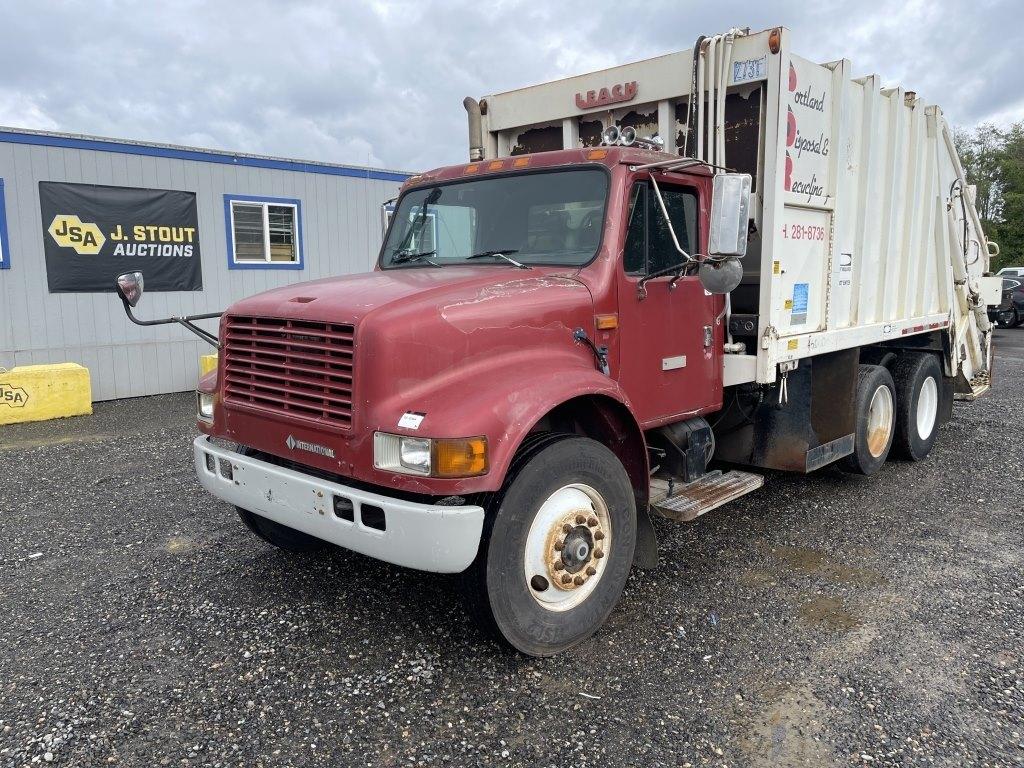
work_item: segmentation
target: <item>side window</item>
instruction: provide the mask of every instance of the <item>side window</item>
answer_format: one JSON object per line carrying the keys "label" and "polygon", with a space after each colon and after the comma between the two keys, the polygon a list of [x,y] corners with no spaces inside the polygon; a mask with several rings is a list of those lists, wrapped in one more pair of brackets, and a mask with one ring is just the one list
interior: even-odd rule
{"label": "side window", "polygon": [[[683,261],[673,241],[672,236],[653,187],[649,185],[648,190],[649,228],[648,273],[668,268]],[[679,244],[688,253],[693,255],[696,241],[696,228],[697,198],[692,190],[668,187],[660,183],[661,194]]]}
{"label": "side window", "polygon": [[641,274],[645,272],[646,264],[647,233],[646,218],[647,197],[646,184],[637,182],[632,189],[630,199],[627,230],[624,252],[624,270],[630,274]]}
{"label": "side window", "polygon": [[[653,186],[645,181],[634,185],[630,198],[629,215],[624,252],[624,270],[630,274],[648,274],[674,266],[684,260],[676,248]],[[675,187],[660,184],[659,188],[680,246],[688,253],[693,254],[697,244],[697,195],[692,189]]]}

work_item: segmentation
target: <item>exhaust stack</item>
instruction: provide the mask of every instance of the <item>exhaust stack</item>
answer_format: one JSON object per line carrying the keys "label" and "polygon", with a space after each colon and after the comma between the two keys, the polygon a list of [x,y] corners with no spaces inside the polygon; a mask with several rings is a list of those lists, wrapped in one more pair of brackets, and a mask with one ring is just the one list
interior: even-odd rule
{"label": "exhaust stack", "polygon": [[470,149],[469,158],[472,163],[483,159],[483,142],[481,120],[481,109],[477,100],[471,97],[465,97],[463,104],[468,114],[469,145]]}

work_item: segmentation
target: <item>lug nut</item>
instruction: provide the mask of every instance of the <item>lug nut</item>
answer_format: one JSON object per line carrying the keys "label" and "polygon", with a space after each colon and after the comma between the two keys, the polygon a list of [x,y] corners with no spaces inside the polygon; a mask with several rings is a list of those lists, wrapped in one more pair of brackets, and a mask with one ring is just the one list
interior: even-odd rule
{"label": "lug nut", "polygon": [[562,531],[567,534],[571,532],[572,528],[573,527],[569,524],[567,523],[562,526]]}
{"label": "lug nut", "polygon": [[554,565],[554,569],[557,570],[564,570],[565,567],[563,561],[560,559],[555,561]]}
{"label": "lug nut", "polygon": [[591,516],[587,521],[588,526],[592,527],[596,527],[598,524],[598,520],[595,516]]}
{"label": "lug nut", "polygon": [[600,541],[604,539],[605,535],[603,531],[599,530],[593,534],[595,541]]}
{"label": "lug nut", "polygon": [[572,582],[572,578],[571,575],[567,574],[563,574],[561,578],[562,583],[564,584],[568,584]]}
{"label": "lug nut", "polygon": [[564,540],[560,539],[561,540],[556,541],[554,545],[554,549],[559,552],[563,550],[565,545]]}
{"label": "lug nut", "polygon": [[596,569],[592,566],[588,566],[586,570],[586,572],[588,576],[592,576],[596,575]]}
{"label": "lug nut", "polygon": [[578,586],[582,585],[585,581],[584,577],[580,575],[577,575],[574,580],[574,583]]}
{"label": "lug nut", "polygon": [[575,520],[577,524],[581,525],[586,522],[586,518],[585,516],[581,514],[577,514]]}
{"label": "lug nut", "polygon": [[594,553],[594,558],[599,559],[603,558],[604,554],[603,550],[599,549],[597,549]]}

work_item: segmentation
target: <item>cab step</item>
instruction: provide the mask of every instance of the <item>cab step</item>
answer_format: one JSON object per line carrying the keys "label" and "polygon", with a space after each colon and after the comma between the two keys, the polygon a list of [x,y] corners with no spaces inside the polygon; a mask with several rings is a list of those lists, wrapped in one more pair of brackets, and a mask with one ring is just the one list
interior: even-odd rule
{"label": "cab step", "polygon": [[736,470],[725,472],[713,470],[695,481],[687,484],[670,484],[668,480],[652,479],[650,487],[651,505],[657,513],[668,519],[679,522],[691,521],[703,514],[759,488],[763,485],[765,479],[762,475]]}

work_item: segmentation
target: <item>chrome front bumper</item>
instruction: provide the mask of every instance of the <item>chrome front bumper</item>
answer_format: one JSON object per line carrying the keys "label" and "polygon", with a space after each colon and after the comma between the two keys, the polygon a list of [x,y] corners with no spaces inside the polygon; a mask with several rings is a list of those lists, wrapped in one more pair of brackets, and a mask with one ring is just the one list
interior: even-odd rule
{"label": "chrome front bumper", "polygon": [[[216,497],[284,525],[345,548],[385,561],[419,570],[456,574],[468,567],[477,554],[485,512],[481,506],[440,506],[406,501],[345,486],[240,454],[234,451],[216,446],[204,435],[194,440],[194,458],[197,475],[202,486]],[[365,524],[362,510],[370,506],[367,518],[375,528]],[[208,467],[208,456],[212,458],[213,470]],[[383,530],[379,529],[383,512]]]}

